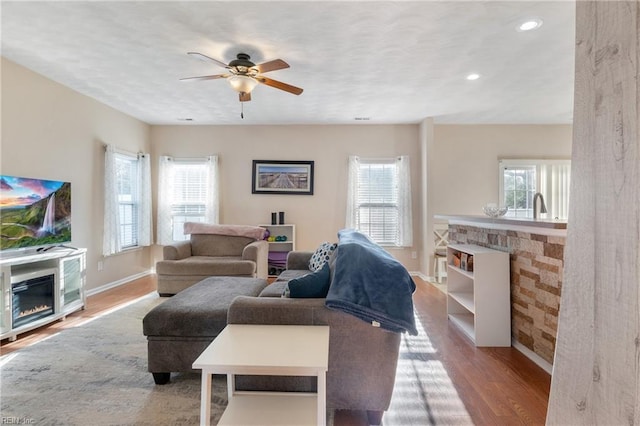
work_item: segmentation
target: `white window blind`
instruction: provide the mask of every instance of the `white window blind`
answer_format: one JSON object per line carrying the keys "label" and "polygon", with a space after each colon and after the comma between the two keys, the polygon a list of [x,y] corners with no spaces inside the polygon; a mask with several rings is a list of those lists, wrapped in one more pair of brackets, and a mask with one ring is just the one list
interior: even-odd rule
{"label": "white window blind", "polygon": [[197,222],[218,223],[217,167],[217,156],[198,159],[183,159],[167,157],[160,157],[160,183],[158,216],[158,244],[169,244],[173,241],[179,241],[188,239],[183,230],[185,222]]}
{"label": "white window blind", "polygon": [[118,196],[118,207],[120,222],[120,238],[121,248],[130,248],[138,245],[138,208],[140,191],[138,185],[138,158],[133,156],[116,153],[117,192]]}
{"label": "white window blind", "polygon": [[539,216],[544,218],[559,219],[567,219],[568,213],[570,178],[570,160],[515,159],[505,159],[499,161],[500,175],[500,203],[509,209],[506,216],[511,217],[520,217],[533,218],[533,198],[538,191],[543,195],[548,212]]}
{"label": "white window blind", "polygon": [[203,162],[195,162],[187,163],[176,161],[174,164],[175,170],[171,209],[173,226],[173,240],[177,241],[187,239],[183,232],[183,226],[185,222],[204,222],[206,218],[207,182],[207,165]]}
{"label": "white window blind", "polygon": [[395,244],[398,230],[398,184],[395,163],[361,163],[358,176],[358,183],[359,189],[357,202],[358,206],[358,229],[370,236],[373,240],[381,244]]}
{"label": "white window blind", "polygon": [[347,227],[355,228],[366,234],[373,240],[382,245],[410,246],[412,242],[411,204],[409,172],[408,168],[409,158],[404,157],[385,159],[360,159],[356,157],[350,157],[348,208],[347,217]]}

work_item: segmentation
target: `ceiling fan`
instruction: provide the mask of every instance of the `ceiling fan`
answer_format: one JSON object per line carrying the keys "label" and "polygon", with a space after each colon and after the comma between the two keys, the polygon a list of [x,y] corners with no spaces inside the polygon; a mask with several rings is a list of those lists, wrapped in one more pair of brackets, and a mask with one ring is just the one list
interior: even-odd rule
{"label": "ceiling fan", "polygon": [[203,76],[183,78],[180,81],[227,79],[233,89],[239,93],[239,98],[240,102],[246,102],[251,100],[251,92],[259,82],[264,84],[299,96],[303,91],[303,89],[275,80],[266,77],[261,74],[268,72],[288,68],[290,67],[284,60],[277,59],[257,65],[250,60],[250,56],[245,53],[238,53],[236,58],[227,64],[203,54],[196,52],[188,52],[188,54],[201,60],[213,63],[228,70],[227,73]]}

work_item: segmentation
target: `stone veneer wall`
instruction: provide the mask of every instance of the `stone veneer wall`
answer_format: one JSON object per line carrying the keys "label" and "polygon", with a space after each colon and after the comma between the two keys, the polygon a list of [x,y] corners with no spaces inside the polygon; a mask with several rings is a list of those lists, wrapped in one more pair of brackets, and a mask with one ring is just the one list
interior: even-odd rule
{"label": "stone veneer wall", "polygon": [[449,225],[449,239],[451,243],[474,244],[510,253],[511,277],[511,305],[512,337],[546,361],[553,364],[557,332],[558,315],[563,275],[563,264],[565,236],[549,236],[509,230],[499,230],[463,225]]}

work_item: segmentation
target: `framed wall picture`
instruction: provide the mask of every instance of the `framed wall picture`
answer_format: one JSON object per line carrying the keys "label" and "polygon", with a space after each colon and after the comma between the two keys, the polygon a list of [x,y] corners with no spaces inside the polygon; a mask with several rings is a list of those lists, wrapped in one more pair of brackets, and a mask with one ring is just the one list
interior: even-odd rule
{"label": "framed wall picture", "polygon": [[289,161],[267,160],[253,160],[252,177],[252,194],[279,194],[302,195],[313,195],[314,181],[314,161]]}

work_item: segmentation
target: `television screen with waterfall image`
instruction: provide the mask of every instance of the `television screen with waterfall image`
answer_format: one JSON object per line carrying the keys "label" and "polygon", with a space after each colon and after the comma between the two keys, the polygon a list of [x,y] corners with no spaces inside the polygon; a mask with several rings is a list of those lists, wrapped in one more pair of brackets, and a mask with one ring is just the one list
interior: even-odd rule
{"label": "television screen with waterfall image", "polygon": [[28,178],[0,175],[0,250],[8,250],[47,246],[71,242],[71,190],[69,182]]}

